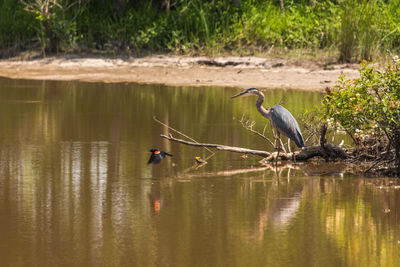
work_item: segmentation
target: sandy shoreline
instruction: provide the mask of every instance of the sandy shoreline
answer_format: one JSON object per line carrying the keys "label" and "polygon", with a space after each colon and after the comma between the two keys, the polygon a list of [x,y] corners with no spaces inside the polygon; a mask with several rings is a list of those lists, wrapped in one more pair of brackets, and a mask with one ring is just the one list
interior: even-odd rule
{"label": "sandy shoreline", "polygon": [[124,59],[120,58],[113,59],[109,58],[95,57],[61,56],[30,60],[12,59],[0,60],[0,76],[17,79],[60,80],[76,80],[92,82],[129,82],[161,84],[177,86],[212,86],[278,88],[292,88],[308,90],[322,90],[326,87],[335,85],[338,78],[343,72],[348,78],[354,78],[359,76],[356,65],[330,65],[328,70],[312,63],[302,64],[291,64],[282,59],[273,59],[254,57],[214,57],[153,56],[149,57]]}

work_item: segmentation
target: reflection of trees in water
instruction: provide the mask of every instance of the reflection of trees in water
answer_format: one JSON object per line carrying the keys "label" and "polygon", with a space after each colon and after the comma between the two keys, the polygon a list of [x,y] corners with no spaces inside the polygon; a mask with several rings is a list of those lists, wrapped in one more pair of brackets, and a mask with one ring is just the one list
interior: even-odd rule
{"label": "reflection of trees in water", "polygon": [[[396,189],[393,188],[386,191],[379,188],[379,184],[385,183],[385,179],[362,179],[348,178],[338,180],[325,178],[321,182],[324,196],[322,204],[327,206],[325,222],[326,232],[337,244],[341,249],[342,257],[346,258],[350,266],[359,265],[368,265],[374,260],[378,266],[396,266],[399,257],[398,250],[399,230],[398,232],[399,218],[399,211],[396,207],[399,202],[399,195]],[[347,247],[352,249],[346,250]]]}
{"label": "reflection of trees in water", "polygon": [[[89,84],[87,89],[96,91],[88,94],[73,87],[59,91],[60,83],[49,83],[50,90],[27,91],[22,98],[39,100],[22,106],[20,102],[5,103],[0,117],[5,126],[0,131],[0,204],[0,236],[11,241],[1,254],[26,259],[27,264],[42,258],[38,265],[50,265],[56,257],[67,265],[100,265],[106,261],[119,263],[136,262],[138,266],[155,265],[160,258],[170,262],[184,262],[193,257],[203,263],[196,255],[207,255],[203,261],[223,262],[230,258],[239,265],[248,265],[249,258],[276,257],[276,262],[299,258],[299,266],[318,262],[318,257],[334,260],[337,255],[351,265],[367,265],[375,260],[382,266],[395,265],[398,253],[400,207],[399,181],[392,179],[367,179],[348,177],[342,174],[346,166],[335,163],[318,163],[282,166],[278,168],[269,166],[257,168],[201,173],[197,171],[174,175],[174,171],[164,166],[143,167],[149,155],[141,142],[137,148],[123,143],[124,135],[142,136],[136,132],[143,130],[123,123],[134,121],[128,109],[136,109],[136,105],[121,105],[125,97],[116,97]],[[114,112],[104,117],[101,110],[106,107]],[[156,141],[159,131],[148,131]],[[170,120],[169,113],[165,113],[164,121]],[[88,98],[85,107],[80,100]],[[146,151],[143,155],[136,153],[141,150]],[[96,135],[97,130],[105,135]],[[304,257],[309,261],[302,264]],[[156,100],[155,106],[162,104]],[[93,140],[94,136],[102,140]]]}
{"label": "reflection of trees in water", "polygon": [[[242,179],[241,188],[241,196],[237,201],[246,203],[245,207],[254,211],[249,213],[244,210],[235,214],[231,213],[228,220],[247,227],[239,232],[246,232],[246,235],[234,233],[238,230],[233,228],[229,233],[253,246],[257,244],[260,249],[266,248],[275,249],[284,254],[285,248],[274,248],[281,246],[287,247],[290,242],[299,251],[315,251],[309,255],[308,261],[316,263],[320,262],[318,257],[335,258],[329,265],[349,263],[348,265],[357,265],[361,262],[366,265],[378,262],[382,266],[386,266],[389,261],[398,262],[397,242],[400,237],[398,229],[400,212],[397,208],[400,196],[397,190],[400,182],[393,179],[368,179],[349,177],[341,174],[347,167],[342,164],[320,164],[314,163],[305,167],[310,177],[305,177],[300,171],[304,166],[288,166],[280,168],[268,167],[234,170],[221,172],[200,174],[196,173],[188,174],[187,179],[197,179],[201,177],[232,177],[229,179]],[[250,201],[255,195],[259,201]],[[303,252],[293,251],[294,254]]]}
{"label": "reflection of trees in water", "polygon": [[[8,215],[15,218],[31,218],[29,225],[18,225],[34,236],[41,234],[42,238],[30,243],[40,250],[47,250],[43,241],[67,240],[69,245],[77,242],[88,247],[87,255],[99,259],[103,257],[123,257],[128,250],[134,248],[131,257],[138,257],[144,265],[155,258],[144,259],[143,254],[151,250],[155,257],[172,257],[172,246],[178,254],[187,255],[189,250],[212,244],[215,238],[235,243],[234,239],[244,240],[243,246],[256,246],[260,249],[273,246],[283,254],[289,243],[298,248],[304,245],[308,250],[314,245],[317,253],[326,253],[327,246],[347,261],[366,257],[374,251],[384,252],[385,259],[393,258],[396,254],[400,213],[398,209],[399,195],[396,188],[400,182],[392,179],[362,179],[343,177],[303,176],[298,166],[266,167],[235,170],[213,173],[188,173],[181,177],[156,179],[163,169],[153,169],[154,178],[135,183],[131,178],[121,175],[122,170],[116,167],[120,161],[114,155],[115,150],[106,142],[91,143],[65,142],[59,146],[61,153],[59,165],[51,165],[54,159],[39,148],[26,147],[19,149],[4,146],[0,146],[1,200],[11,200],[18,205]],[[25,173],[34,168],[32,159],[39,157],[44,166],[36,173]],[[213,257],[228,256],[228,251],[214,247],[216,251]],[[20,195],[31,196],[20,203]],[[179,242],[189,246],[186,250]],[[73,251],[72,245],[65,250]],[[111,253],[105,255],[104,249]],[[350,253],[351,257],[344,255]]]}

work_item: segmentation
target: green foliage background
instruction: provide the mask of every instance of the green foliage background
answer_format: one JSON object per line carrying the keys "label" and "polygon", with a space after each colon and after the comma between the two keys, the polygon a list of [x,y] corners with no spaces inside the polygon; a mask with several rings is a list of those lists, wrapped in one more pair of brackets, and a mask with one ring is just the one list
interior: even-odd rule
{"label": "green foliage background", "polygon": [[29,49],[33,47],[41,47],[43,51],[58,52],[80,51],[137,52],[149,51],[181,53],[195,52],[199,53],[221,53],[225,52],[242,54],[263,53],[273,48],[294,49],[324,49],[337,51],[339,61],[369,60],[387,49],[397,52],[400,42],[400,0],[383,1],[375,0],[344,0],[340,1],[328,0],[283,0],[284,10],[278,1],[244,0],[240,1],[224,0],[160,0],[156,1],[110,0],[66,0],[50,1],[48,14],[43,15],[39,7],[37,12],[27,9],[28,6],[45,0],[0,0],[0,48],[4,51]]}

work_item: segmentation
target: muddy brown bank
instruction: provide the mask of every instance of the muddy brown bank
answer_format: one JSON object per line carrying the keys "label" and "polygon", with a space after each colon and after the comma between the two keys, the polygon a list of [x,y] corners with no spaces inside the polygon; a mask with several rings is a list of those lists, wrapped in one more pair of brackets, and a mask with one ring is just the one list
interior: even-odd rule
{"label": "muddy brown bank", "polygon": [[194,57],[172,56],[154,56],[139,58],[115,58],[68,56],[50,57],[41,59],[25,60],[18,58],[0,60],[0,76],[17,79],[58,80],[76,80],[92,82],[131,82],[155,84],[162,84],[174,86],[211,86],[277,88],[293,88],[307,90],[321,91],[328,86],[334,86],[340,75],[344,74],[348,78],[355,78],[359,76],[356,65],[342,65],[338,64],[325,67],[312,63],[291,63],[284,59],[253,57]]}

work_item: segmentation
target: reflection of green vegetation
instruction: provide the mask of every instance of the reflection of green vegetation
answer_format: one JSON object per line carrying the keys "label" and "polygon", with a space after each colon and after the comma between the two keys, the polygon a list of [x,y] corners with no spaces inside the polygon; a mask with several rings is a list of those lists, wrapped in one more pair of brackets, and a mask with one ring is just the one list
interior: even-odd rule
{"label": "reflection of green vegetation", "polygon": [[[184,148],[166,143],[158,135],[165,130],[152,120],[153,115],[200,141],[256,146],[258,142],[231,119],[245,113],[262,125],[266,120],[255,111],[253,98],[237,101],[229,99],[235,90],[222,88],[181,88],[128,84],[97,84],[93,83],[17,81],[2,79],[0,91],[0,204],[0,235],[7,244],[2,251],[2,263],[6,265],[51,265],[54,261],[76,266],[100,265],[104,263],[139,266],[157,266],[161,262],[173,266],[266,266],[397,266],[400,262],[398,243],[400,235],[396,205],[399,195],[396,189],[383,190],[369,183],[381,185],[386,180],[304,177],[301,172],[284,170],[279,177],[272,171],[251,172],[233,176],[188,178],[177,174],[193,164],[192,159],[201,149]],[[285,104],[295,115],[301,113],[306,102],[311,106],[319,103],[320,93],[275,90],[266,92],[268,105],[274,105],[285,95]],[[157,166],[146,166],[149,147],[170,145],[177,167],[172,167],[167,163]],[[220,170],[222,164],[240,166],[247,165],[251,159],[243,160],[231,154],[219,153],[203,169]],[[160,205],[155,211],[154,200]]]}
{"label": "reflection of green vegetation", "polygon": [[[397,194],[387,194],[383,191],[366,186],[363,179],[348,179],[340,181],[336,179],[296,179],[292,177],[289,183],[285,182],[286,177],[280,177],[280,182],[270,178],[271,172],[264,177],[257,176],[249,177],[245,176],[223,179],[219,177],[193,180],[189,182],[170,184],[161,182],[160,194],[168,204],[161,213],[162,218],[154,217],[152,230],[158,238],[154,242],[162,248],[157,255],[176,265],[213,264],[222,266],[231,265],[240,266],[257,265],[280,266],[384,266],[396,266],[400,259],[397,249],[397,241],[399,234],[396,219],[389,224],[386,220],[387,216],[395,218],[398,214],[386,214],[382,211],[387,205],[388,198],[393,206]],[[286,201],[295,201],[299,200],[299,205],[290,218],[283,222],[277,220],[285,211],[288,206],[280,205]],[[212,188],[206,188],[212,183]]]}
{"label": "reflection of green vegetation", "polygon": [[[327,233],[335,241],[336,245],[339,249],[339,256],[347,261],[347,266],[396,266],[399,264],[400,256],[398,249],[399,232],[391,228],[398,223],[394,220],[397,215],[397,211],[391,209],[395,207],[394,201],[396,193],[393,189],[388,192],[382,190],[375,186],[366,185],[365,181],[361,180],[351,181],[342,181],[334,185],[329,181],[323,181],[327,190],[323,205],[329,207],[324,221]],[[366,183],[373,182],[371,180]]]}

